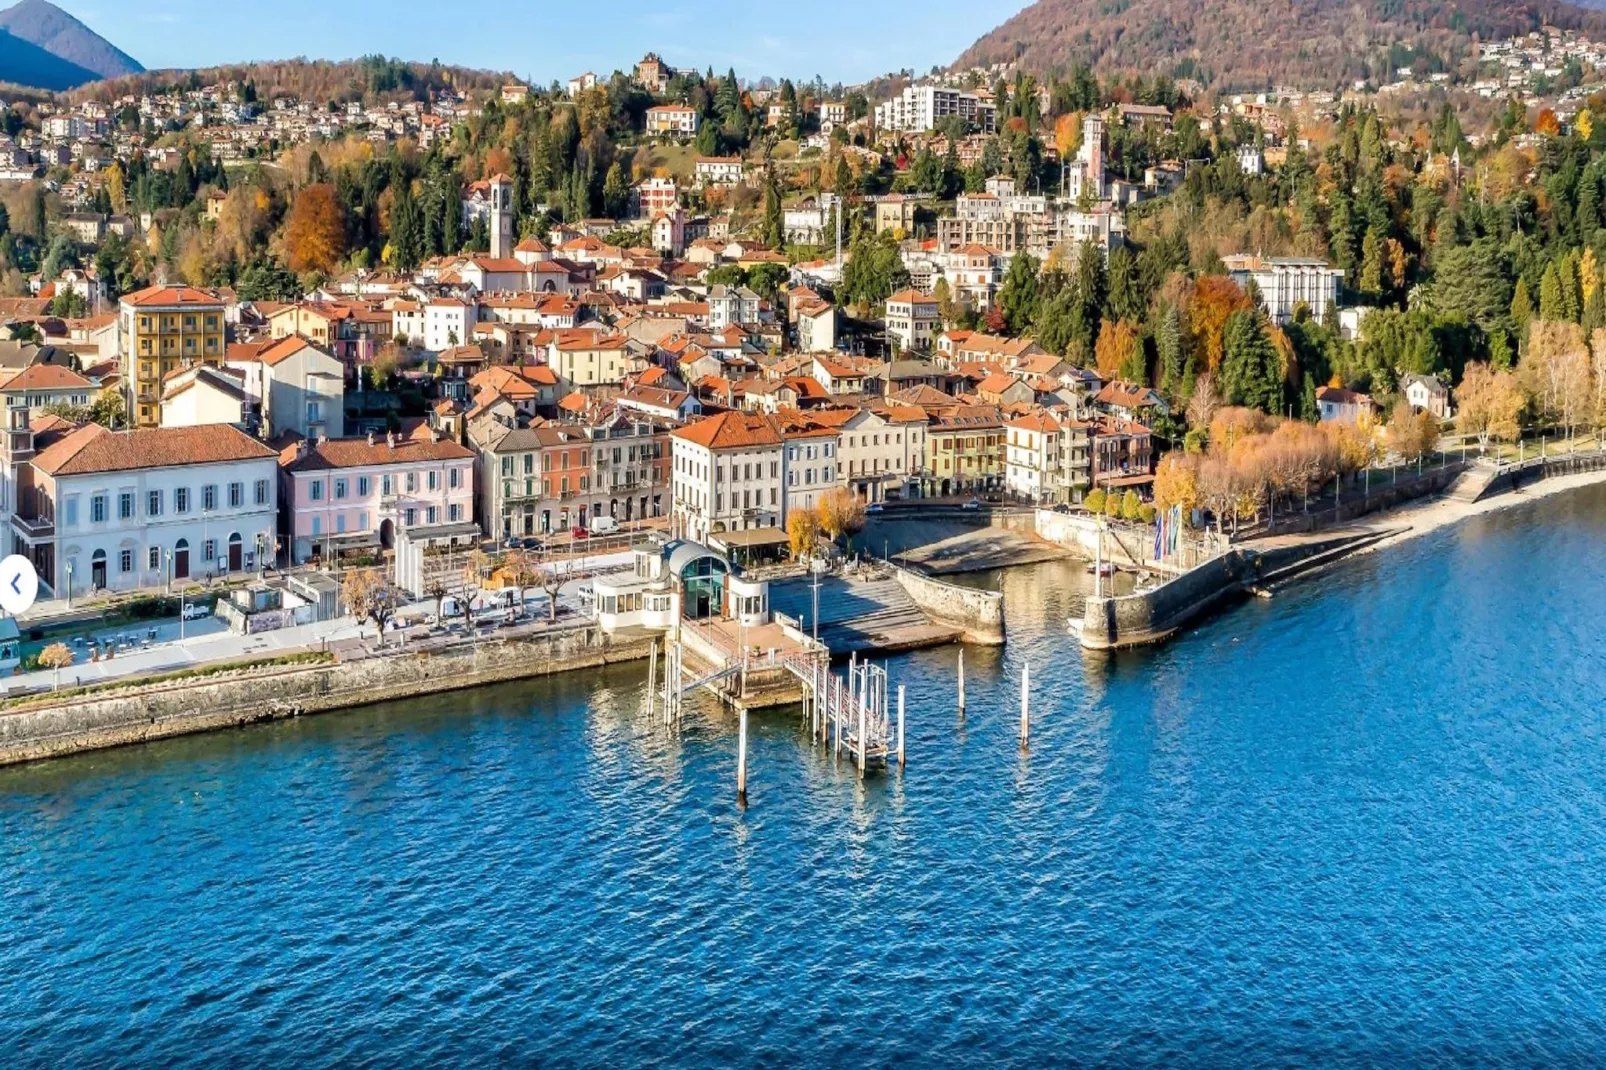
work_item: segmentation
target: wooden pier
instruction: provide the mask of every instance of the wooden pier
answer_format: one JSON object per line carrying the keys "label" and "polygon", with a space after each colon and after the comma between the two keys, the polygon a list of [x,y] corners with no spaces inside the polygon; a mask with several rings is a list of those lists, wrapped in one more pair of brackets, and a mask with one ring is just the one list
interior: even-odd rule
{"label": "wooden pier", "polygon": [[660,714],[664,725],[674,727],[682,722],[685,695],[703,687],[739,711],[738,797],[745,802],[747,763],[747,707],[742,701],[750,669],[772,673],[779,670],[791,675],[800,684],[804,722],[809,726],[812,741],[826,747],[834,758],[851,760],[861,777],[873,770],[905,766],[905,718],[903,686],[892,689],[886,668],[852,656],[844,674],[831,671],[829,650],[822,644],[806,651],[762,659],[753,667],[748,656],[733,656],[699,674],[686,669],[684,647],[677,636],[669,636],[661,646],[655,642],[649,658],[645,710],[649,717]]}

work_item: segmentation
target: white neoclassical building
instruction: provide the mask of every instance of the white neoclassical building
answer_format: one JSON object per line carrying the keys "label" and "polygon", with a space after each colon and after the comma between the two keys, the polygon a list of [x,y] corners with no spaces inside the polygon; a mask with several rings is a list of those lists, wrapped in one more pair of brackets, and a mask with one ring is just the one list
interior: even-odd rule
{"label": "white neoclassical building", "polygon": [[18,467],[17,506],[11,520],[13,550],[31,558],[44,584],[57,594],[166,588],[170,584],[256,568],[263,554],[273,559],[277,527],[277,455],[263,443],[228,425],[144,429],[114,432],[90,423],[57,439]]}

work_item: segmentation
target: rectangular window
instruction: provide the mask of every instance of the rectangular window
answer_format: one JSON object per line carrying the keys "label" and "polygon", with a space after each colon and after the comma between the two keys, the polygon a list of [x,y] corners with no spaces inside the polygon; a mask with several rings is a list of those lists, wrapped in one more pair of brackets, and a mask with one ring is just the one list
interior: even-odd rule
{"label": "rectangular window", "polygon": [[161,551],[159,547],[153,546],[148,549],[148,568],[153,571],[159,569],[161,565]]}
{"label": "rectangular window", "polygon": [[151,517],[157,517],[161,515],[162,494],[160,490],[152,490],[148,492],[147,511],[147,515]]}
{"label": "rectangular window", "polygon": [[64,507],[65,511],[65,523],[67,528],[71,529],[77,527],[78,517],[78,502],[76,497],[70,497],[66,499]]}
{"label": "rectangular window", "polygon": [[501,458],[501,474],[505,477],[514,475],[514,458],[511,455]]}
{"label": "rectangular window", "polygon": [[134,515],[134,494],[128,491],[119,493],[118,506],[119,519],[131,519]]}
{"label": "rectangular window", "polygon": [[311,533],[313,537],[321,536],[321,516],[313,516],[311,526]]}
{"label": "rectangular window", "polygon": [[321,501],[323,497],[323,484],[322,480],[314,480],[308,484],[308,497],[310,501]]}
{"label": "rectangular window", "polygon": [[407,492],[416,492],[417,488],[417,473],[409,471],[405,475],[405,488]]}
{"label": "rectangular window", "polygon": [[371,479],[366,476],[359,476],[357,482],[357,493],[359,497],[366,498],[371,494]]}
{"label": "rectangular window", "polygon": [[217,507],[217,486],[211,484],[203,486],[202,503],[202,508],[204,512],[214,511]]}
{"label": "rectangular window", "polygon": [[177,488],[174,492],[174,502],[175,512],[179,514],[187,514],[189,510],[189,492],[188,488]]}
{"label": "rectangular window", "polygon": [[348,480],[344,478],[338,478],[334,480],[334,498],[338,500],[346,499],[349,486]]}
{"label": "rectangular window", "polygon": [[269,501],[269,481],[265,479],[255,481],[254,498],[255,504],[260,505],[266,505]]}
{"label": "rectangular window", "polygon": [[232,508],[239,508],[243,505],[244,499],[244,494],[243,483],[237,482],[233,482],[228,485],[228,494],[229,506]]}
{"label": "rectangular window", "polygon": [[203,545],[203,549],[202,560],[208,562],[213,561],[216,557],[216,540],[212,539],[207,539]]}
{"label": "rectangular window", "polygon": [[97,494],[91,497],[91,523],[104,523],[107,518],[107,497],[103,494]]}
{"label": "rectangular window", "polygon": [[394,490],[393,477],[387,474],[382,477],[382,496],[387,497],[393,496]]}
{"label": "rectangular window", "polygon": [[430,470],[427,474],[427,490],[434,491],[439,489],[439,472],[435,470]]}
{"label": "rectangular window", "polygon": [[404,521],[405,525],[409,527],[416,525],[416,509],[412,508],[405,509]]}
{"label": "rectangular window", "polygon": [[336,517],[336,532],[342,534],[346,532],[346,517],[344,513],[338,513]]}
{"label": "rectangular window", "polygon": [[461,484],[462,469],[454,467],[448,470],[448,484],[450,488],[455,489],[459,488]]}
{"label": "rectangular window", "polygon": [[125,549],[119,553],[119,565],[121,573],[129,573],[133,571],[133,550]]}
{"label": "rectangular window", "polygon": [[461,506],[458,504],[453,504],[449,506],[448,512],[449,520],[454,523],[461,520]]}

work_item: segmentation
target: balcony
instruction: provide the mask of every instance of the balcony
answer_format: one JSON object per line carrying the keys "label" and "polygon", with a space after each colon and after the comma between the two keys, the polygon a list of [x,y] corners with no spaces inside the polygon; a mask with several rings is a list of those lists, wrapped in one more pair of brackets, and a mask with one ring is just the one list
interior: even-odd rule
{"label": "balcony", "polygon": [[15,513],[12,517],[12,525],[14,532],[23,538],[31,542],[35,542],[52,539],[54,535],[54,525],[53,518],[41,517],[26,517]]}

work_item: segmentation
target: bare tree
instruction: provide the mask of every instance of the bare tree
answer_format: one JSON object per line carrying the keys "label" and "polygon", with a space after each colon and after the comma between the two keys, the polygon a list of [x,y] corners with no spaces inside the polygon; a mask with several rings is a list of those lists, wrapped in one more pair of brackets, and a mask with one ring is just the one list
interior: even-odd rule
{"label": "bare tree", "polygon": [[379,641],[383,646],[385,628],[395,617],[404,601],[404,594],[376,568],[350,569],[345,575],[342,586],[342,598],[350,612],[360,621],[370,621],[375,625]]}
{"label": "bare tree", "polygon": [[1186,416],[1189,427],[1200,428],[1209,426],[1215,413],[1222,401],[1216,389],[1213,375],[1205,372],[1197,378],[1193,393],[1189,399],[1186,409]]}

